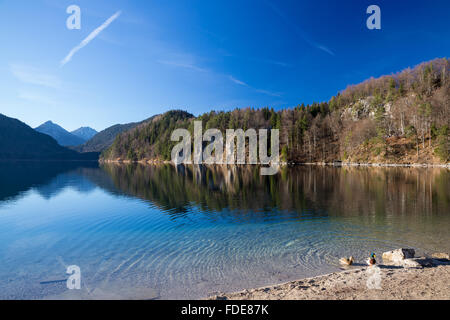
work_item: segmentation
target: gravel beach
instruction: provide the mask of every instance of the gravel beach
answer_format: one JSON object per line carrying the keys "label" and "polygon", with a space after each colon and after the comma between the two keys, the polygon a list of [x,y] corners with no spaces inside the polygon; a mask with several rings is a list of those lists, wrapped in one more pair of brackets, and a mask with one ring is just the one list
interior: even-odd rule
{"label": "gravel beach", "polygon": [[365,300],[404,300],[439,299],[450,300],[450,262],[433,260],[433,265],[428,267],[410,268],[400,266],[378,265],[379,285],[373,283],[374,267],[356,267],[352,269],[321,276],[293,281],[282,284],[254,289],[233,293],[216,295],[208,298],[210,299],[249,300],[354,300],[358,299]]}

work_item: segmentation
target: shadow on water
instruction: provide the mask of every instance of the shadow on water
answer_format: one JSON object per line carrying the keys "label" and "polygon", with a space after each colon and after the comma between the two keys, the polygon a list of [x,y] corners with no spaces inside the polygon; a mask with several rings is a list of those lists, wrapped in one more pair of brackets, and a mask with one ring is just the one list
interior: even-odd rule
{"label": "shadow on water", "polygon": [[79,192],[90,193],[96,186],[113,195],[123,195],[147,201],[175,218],[184,217],[195,209],[214,219],[226,216],[236,220],[268,219],[285,216],[292,218],[308,215],[334,217],[350,216],[369,217],[373,223],[384,223],[391,215],[404,216],[419,215],[423,216],[450,215],[450,171],[446,169],[404,168],[344,168],[303,166],[284,168],[275,176],[261,176],[258,166],[181,166],[175,167],[169,164],[154,166],[135,164],[100,164],[93,162],[56,162],[52,163],[32,162],[1,162],[0,167],[0,201],[13,200],[32,188],[48,200],[67,186],[72,186]]}
{"label": "shadow on water", "polygon": [[243,218],[264,213],[267,218],[271,213],[303,215],[308,214],[331,216],[372,216],[375,222],[387,219],[389,215],[450,215],[450,171],[446,169],[404,168],[345,168],[301,166],[282,169],[276,176],[261,176],[257,166],[211,166],[181,166],[163,165],[159,166],[103,164],[100,168],[112,178],[115,188],[125,194],[147,200],[174,215],[187,213],[192,206],[198,207],[201,211],[219,213],[225,211],[229,214],[238,214]]}
{"label": "shadow on water", "polygon": [[[68,183],[68,179],[62,175],[68,172],[76,172],[76,170],[81,168],[98,169],[98,163],[94,161],[86,162],[67,161],[65,162],[49,162],[27,161],[2,161],[0,164],[0,201],[11,200],[15,199],[25,192],[33,188],[41,189],[41,195],[49,199]],[[77,175],[80,179],[79,183],[74,185],[78,185],[83,189],[82,172],[77,172],[73,177]]]}

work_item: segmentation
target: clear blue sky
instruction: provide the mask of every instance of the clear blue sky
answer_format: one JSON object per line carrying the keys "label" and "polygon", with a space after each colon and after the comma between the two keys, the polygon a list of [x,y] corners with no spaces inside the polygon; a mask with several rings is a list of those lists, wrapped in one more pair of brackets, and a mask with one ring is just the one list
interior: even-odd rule
{"label": "clear blue sky", "polygon": [[[368,78],[392,73],[437,57],[446,57],[450,52],[450,0],[421,1],[405,0],[388,1],[372,0],[337,1],[213,0],[166,1],[72,0],[0,0],[0,113],[19,119],[34,127],[49,119],[71,131],[83,125],[100,130],[114,124],[141,120],[174,108],[184,109],[196,115],[211,110],[227,110],[247,106],[280,108],[327,100],[348,85],[358,83]],[[119,10],[121,15],[62,66],[61,62],[73,48]],[[366,7],[375,3],[381,7],[382,30],[366,29]],[[81,30],[67,30],[66,25],[66,9],[71,3],[81,7]]]}

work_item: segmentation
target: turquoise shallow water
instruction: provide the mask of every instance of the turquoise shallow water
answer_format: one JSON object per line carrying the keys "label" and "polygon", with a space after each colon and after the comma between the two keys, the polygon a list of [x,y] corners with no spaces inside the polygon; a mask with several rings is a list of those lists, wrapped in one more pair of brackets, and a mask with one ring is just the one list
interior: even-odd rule
{"label": "turquoise shallow water", "polygon": [[[383,251],[404,246],[415,248],[419,254],[450,250],[450,171],[445,169],[375,168],[329,168],[299,167],[283,169],[276,177],[261,177],[257,167],[222,168],[125,165],[105,165],[73,163],[0,163],[0,299],[91,298],[155,299],[180,298],[201,298],[218,291],[231,291],[277,283],[339,270],[338,260],[340,256],[353,255],[361,264],[372,251],[380,255]],[[65,272],[68,265],[79,265],[82,275],[82,290],[66,290]]]}

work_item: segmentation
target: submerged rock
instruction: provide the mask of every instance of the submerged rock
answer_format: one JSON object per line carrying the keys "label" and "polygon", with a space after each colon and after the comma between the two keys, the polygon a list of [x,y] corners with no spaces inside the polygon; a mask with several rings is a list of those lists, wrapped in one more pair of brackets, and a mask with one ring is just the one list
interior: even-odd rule
{"label": "submerged rock", "polygon": [[402,249],[398,249],[382,253],[382,257],[384,262],[390,262],[397,263],[401,262],[406,259],[409,259],[414,258],[415,253],[415,249],[411,249],[401,248]]}

